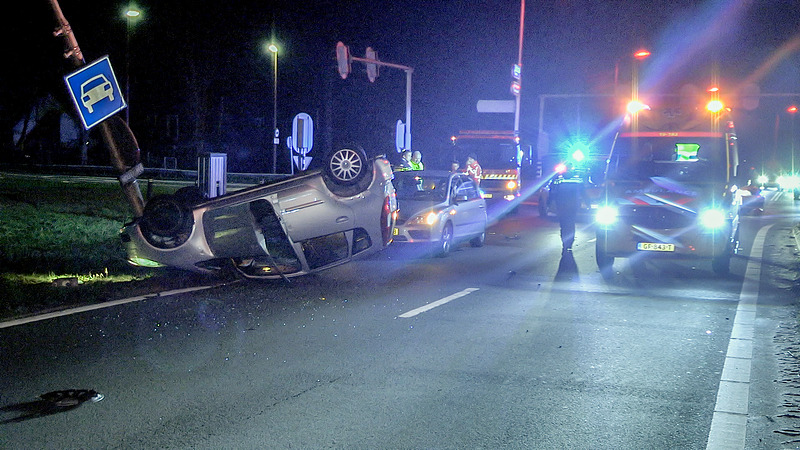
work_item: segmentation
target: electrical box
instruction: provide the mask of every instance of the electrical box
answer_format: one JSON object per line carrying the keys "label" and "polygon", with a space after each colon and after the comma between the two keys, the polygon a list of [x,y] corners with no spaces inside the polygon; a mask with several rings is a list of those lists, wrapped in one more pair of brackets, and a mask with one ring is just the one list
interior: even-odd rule
{"label": "electrical box", "polygon": [[203,153],[198,158],[198,186],[200,190],[206,198],[212,198],[226,194],[227,180],[227,154],[223,153]]}

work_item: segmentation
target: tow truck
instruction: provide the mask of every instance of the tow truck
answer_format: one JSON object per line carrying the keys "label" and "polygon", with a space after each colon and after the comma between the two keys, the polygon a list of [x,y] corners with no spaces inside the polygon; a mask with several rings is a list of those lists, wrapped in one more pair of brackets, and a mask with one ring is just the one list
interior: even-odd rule
{"label": "tow truck", "polygon": [[518,205],[520,197],[522,167],[526,157],[525,152],[519,138],[512,130],[461,130],[450,138],[453,145],[453,160],[458,161],[463,170],[467,156],[472,153],[476,155],[482,171],[480,183],[480,187],[487,202],[494,205],[502,205],[501,212],[513,211]]}

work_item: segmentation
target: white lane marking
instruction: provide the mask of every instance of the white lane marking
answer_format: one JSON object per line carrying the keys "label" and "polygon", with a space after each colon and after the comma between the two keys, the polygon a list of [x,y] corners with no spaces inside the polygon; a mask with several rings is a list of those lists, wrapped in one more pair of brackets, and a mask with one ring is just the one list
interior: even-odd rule
{"label": "white lane marking", "polygon": [[468,288],[464,290],[438,300],[421,307],[415,309],[402,314],[398,317],[405,318],[409,318],[417,315],[439,306],[443,305],[451,301],[470,294],[475,291],[479,290],[479,288]]}
{"label": "white lane marking", "polygon": [[766,233],[774,225],[769,225],[761,228],[755,238],[746,270],[722,373],[707,443],[707,450],[727,449],[745,449],[753,344],[756,315],[756,304],[758,299],[762,257]]}
{"label": "white lane marking", "polygon": [[0,322],[0,329],[16,326],[33,322],[75,314],[144,300],[165,297],[185,293],[208,289],[219,286],[220,285],[208,285],[202,286],[178,289],[117,300],[67,309],[8,321]]}

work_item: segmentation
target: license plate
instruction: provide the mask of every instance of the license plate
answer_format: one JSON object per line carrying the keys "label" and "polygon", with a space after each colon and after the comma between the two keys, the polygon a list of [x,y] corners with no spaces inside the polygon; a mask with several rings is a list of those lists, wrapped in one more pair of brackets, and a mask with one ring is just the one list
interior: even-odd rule
{"label": "license plate", "polygon": [[675,244],[655,243],[637,243],[637,249],[641,251],[652,251],[671,252],[675,252]]}
{"label": "license plate", "polygon": [[399,229],[395,227],[394,229],[393,227],[393,235],[395,236],[399,235]]}
{"label": "license plate", "polygon": [[492,198],[493,194],[489,193],[484,193],[483,196],[483,198]]}

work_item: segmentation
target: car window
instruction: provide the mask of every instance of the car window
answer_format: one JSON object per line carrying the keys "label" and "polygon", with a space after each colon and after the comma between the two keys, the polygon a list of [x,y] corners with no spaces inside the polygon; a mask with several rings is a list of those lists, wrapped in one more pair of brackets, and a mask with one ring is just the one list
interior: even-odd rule
{"label": "car window", "polygon": [[396,174],[393,182],[396,192],[397,198],[401,200],[417,200],[422,201],[426,200],[440,202],[447,198],[448,188],[448,178],[439,176],[426,176],[418,174]]}
{"label": "car window", "polygon": [[466,196],[468,200],[474,200],[480,197],[478,190],[473,180],[468,177],[464,176],[460,176],[458,177],[454,177],[454,197],[462,197]]}
{"label": "car window", "polygon": [[451,202],[454,202],[457,196],[460,195],[460,189],[463,180],[459,176],[455,176],[450,179],[450,184],[449,197]]}
{"label": "car window", "polygon": [[467,195],[468,200],[475,200],[481,197],[476,185],[472,179],[467,178],[463,183],[460,189],[461,189],[462,195]]}

